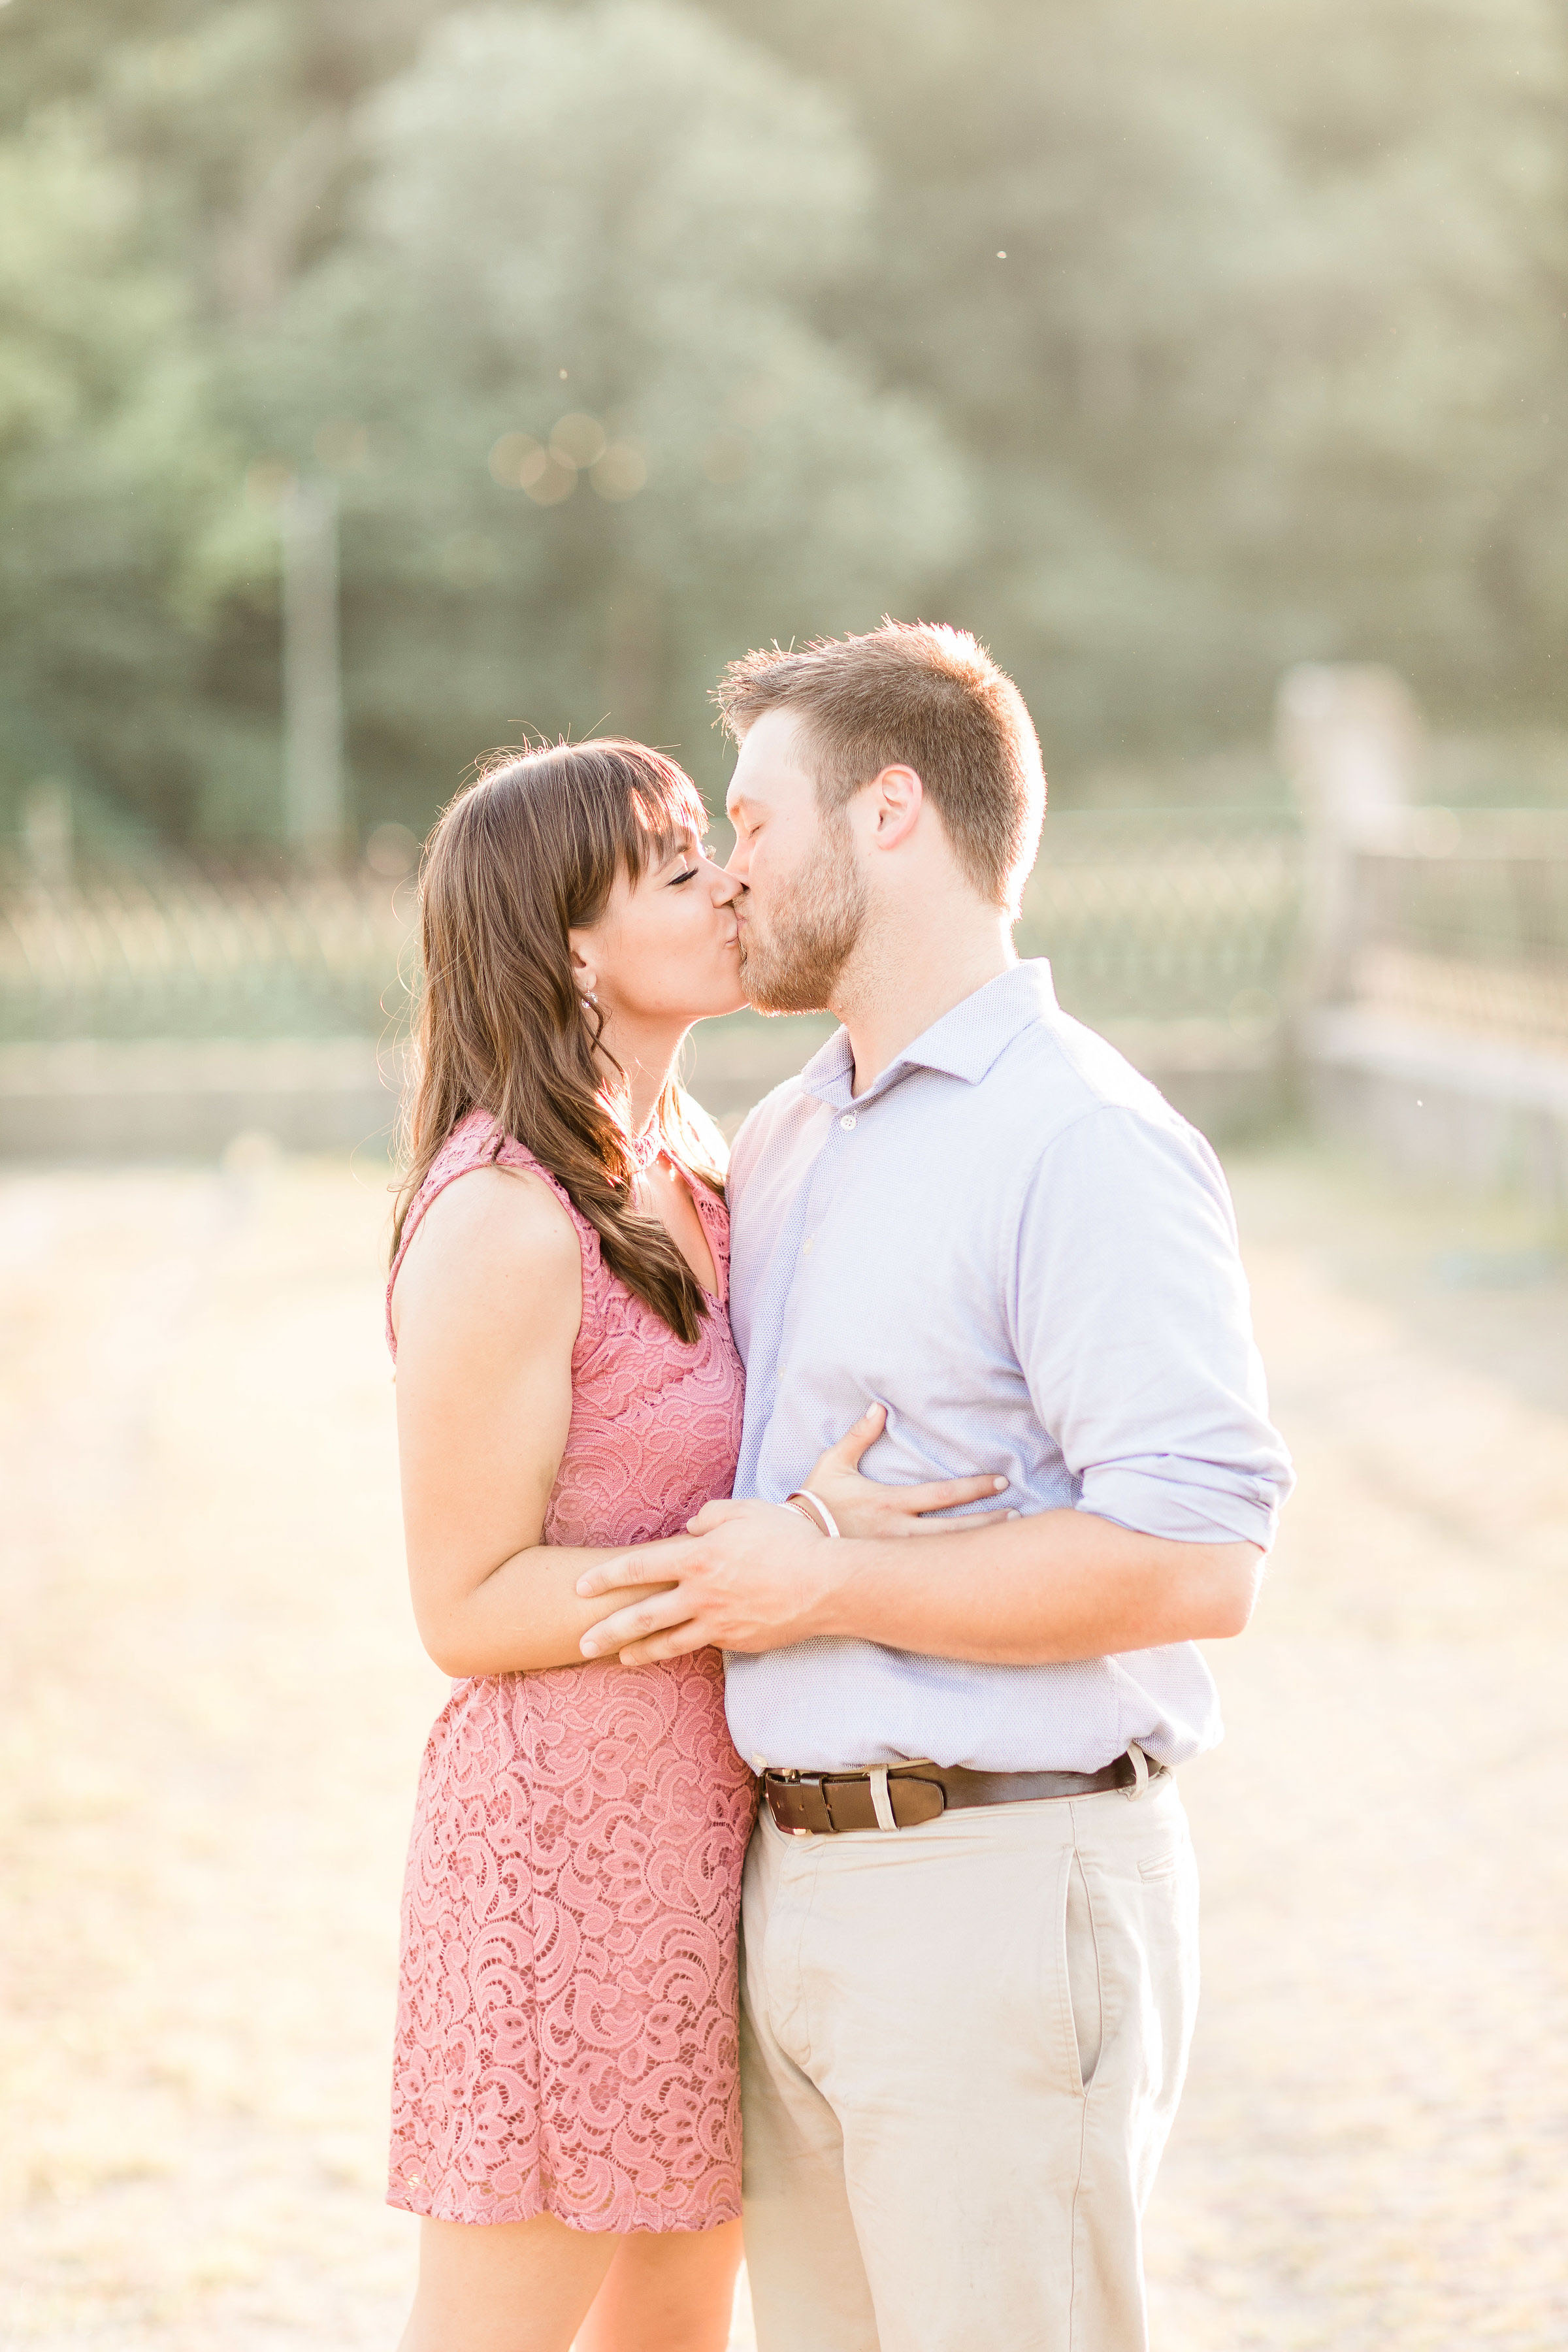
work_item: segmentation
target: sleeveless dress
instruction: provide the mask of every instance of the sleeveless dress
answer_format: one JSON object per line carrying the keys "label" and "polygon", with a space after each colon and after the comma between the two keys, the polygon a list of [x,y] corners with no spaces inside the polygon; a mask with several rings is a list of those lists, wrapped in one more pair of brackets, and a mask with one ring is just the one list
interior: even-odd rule
{"label": "sleeveless dress", "polygon": [[[740,2216],[737,1944],[742,1868],[754,1811],[754,1780],[728,1738],[720,1656],[710,1651],[629,1669],[612,1662],[460,1680],[433,1729],[423,1761],[404,1894],[388,2202],[419,2216],[503,2224],[547,2212],[576,2230],[623,2232],[706,2229]],[[584,1313],[573,1356],[570,1431],[544,1521],[544,1541],[607,1548],[677,1534],[705,1500],[730,1495],[740,1441],[743,1374],[728,1324],[728,1212],[700,1181],[689,1179],[721,1285],[695,1346],[686,1346],[605,1266],[595,1230],[526,1151],[477,1111],[455,1127],[411,1207],[388,1286],[388,1309],[403,1254],[428,1204],[449,1182],[485,1164],[529,1170],[557,1191],[579,1234]]]}

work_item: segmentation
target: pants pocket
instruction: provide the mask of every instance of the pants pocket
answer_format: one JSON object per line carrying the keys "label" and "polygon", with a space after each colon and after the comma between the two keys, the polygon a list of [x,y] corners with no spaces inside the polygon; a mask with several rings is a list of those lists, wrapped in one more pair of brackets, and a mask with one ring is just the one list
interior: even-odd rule
{"label": "pants pocket", "polygon": [[1054,2010],[1059,2022],[1064,2062],[1078,2091],[1087,2093],[1100,2063],[1103,2034],[1103,2007],[1100,1962],[1091,1898],[1082,1863],[1076,1851],[1068,1853],[1058,1882],[1048,1965],[1054,1979]]}
{"label": "pants pocket", "polygon": [[1138,1866],[1141,1876],[1146,1881],[1173,1878],[1180,1868],[1184,1858],[1181,1851],[1172,1850],[1164,1853],[1141,1858]]}

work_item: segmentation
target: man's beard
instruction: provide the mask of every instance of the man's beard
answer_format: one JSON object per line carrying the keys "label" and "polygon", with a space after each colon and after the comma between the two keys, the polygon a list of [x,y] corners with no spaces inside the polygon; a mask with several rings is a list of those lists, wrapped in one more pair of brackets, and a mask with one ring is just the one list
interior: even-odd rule
{"label": "man's beard", "polygon": [[818,843],[807,863],[780,896],[764,938],[759,938],[754,919],[741,923],[741,979],[751,1002],[758,1010],[773,1014],[824,1010],[861,934],[868,893],[856,866],[852,834],[840,812],[822,822]]}

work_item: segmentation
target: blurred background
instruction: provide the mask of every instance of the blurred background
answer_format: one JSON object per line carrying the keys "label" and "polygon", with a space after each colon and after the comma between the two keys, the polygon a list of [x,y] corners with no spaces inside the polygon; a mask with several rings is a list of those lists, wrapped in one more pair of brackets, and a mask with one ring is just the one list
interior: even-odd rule
{"label": "blurred background", "polygon": [[[379,1289],[421,837],[479,754],[529,735],[627,731],[672,749],[720,810],[727,762],[706,698],[723,661],[754,645],[927,616],[974,628],[1024,688],[1044,741],[1052,807],[1018,941],[1219,1146],[1234,1184],[1278,1409],[1303,1469],[1258,1627],[1217,1657],[1232,1737],[1186,1779],[1207,1885],[1209,1995],[1190,2091],[1150,2221],[1157,2352],[1561,2346],[1567,2339],[1564,1800],[1555,1786],[1568,1528],[1568,19],[1546,0],[615,0],[468,7],[427,0],[0,0],[0,1460],[5,1474],[0,2197],[14,2247],[0,2344],[368,2347],[395,2341],[412,2232],[378,2206],[398,1871],[420,1741],[441,1697],[405,1604]],[[730,1129],[824,1027],[742,1015],[699,1034],[692,1082]]]}

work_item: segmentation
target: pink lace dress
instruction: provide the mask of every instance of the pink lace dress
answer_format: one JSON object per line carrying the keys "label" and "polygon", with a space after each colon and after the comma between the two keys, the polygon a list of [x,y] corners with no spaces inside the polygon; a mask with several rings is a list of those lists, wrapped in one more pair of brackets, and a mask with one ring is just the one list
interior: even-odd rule
{"label": "pink lace dress", "polygon": [[[755,1788],[726,1730],[721,1659],[708,1652],[629,1670],[613,1663],[461,1680],[434,1727],[423,1762],[405,1888],[389,2202],[426,2217],[504,2223],[544,2213],[592,2231],[702,2230],[741,2213],[737,2074],[737,1929],[742,1864]],[[582,1243],[583,1302],[569,1434],[545,1519],[545,1541],[602,1548],[678,1533],[702,1501],[730,1493],[741,1432],[742,1373],[727,1319],[728,1221],[724,1203],[691,1181],[721,1289],[695,1346],[686,1347],[602,1265],[596,1234],[560,1191]],[[444,1185],[483,1164],[543,1171],[480,1112],[455,1128],[409,1212],[402,1248]]]}

